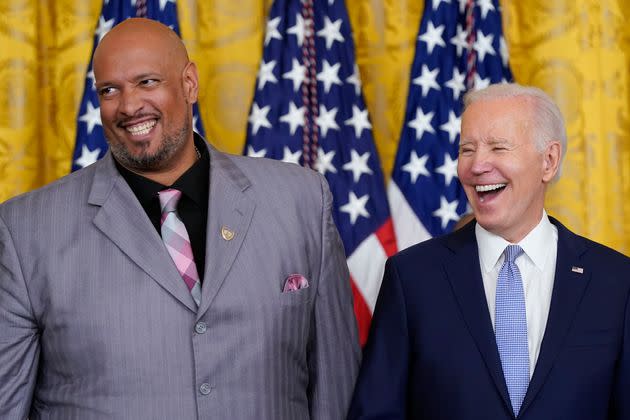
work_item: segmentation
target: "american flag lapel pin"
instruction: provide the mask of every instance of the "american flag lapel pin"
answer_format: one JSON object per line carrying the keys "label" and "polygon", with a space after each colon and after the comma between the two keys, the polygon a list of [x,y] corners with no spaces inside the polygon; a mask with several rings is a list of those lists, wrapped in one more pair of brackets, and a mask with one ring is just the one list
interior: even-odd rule
{"label": "american flag lapel pin", "polygon": [[584,273],[584,269],[581,267],[572,266],[572,272],[573,272],[577,273],[582,274]]}

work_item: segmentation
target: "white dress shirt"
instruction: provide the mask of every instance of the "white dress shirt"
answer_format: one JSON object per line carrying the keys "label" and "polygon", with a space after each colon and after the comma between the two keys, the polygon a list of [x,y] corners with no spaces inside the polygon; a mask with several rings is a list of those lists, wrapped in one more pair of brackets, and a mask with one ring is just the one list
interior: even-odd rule
{"label": "white dress shirt", "polygon": [[[547,213],[543,210],[542,218],[538,225],[523,238],[518,244],[524,251],[515,261],[520,271],[524,289],[526,313],[530,370],[530,380],[533,374],[544,334],[549,311],[554,280],[557,252],[557,244],[558,238],[557,229],[549,220]],[[492,322],[493,329],[495,324],[495,300],[498,275],[504,260],[503,252],[510,243],[501,237],[486,230],[477,223],[475,232],[478,245],[481,272],[489,311]]]}

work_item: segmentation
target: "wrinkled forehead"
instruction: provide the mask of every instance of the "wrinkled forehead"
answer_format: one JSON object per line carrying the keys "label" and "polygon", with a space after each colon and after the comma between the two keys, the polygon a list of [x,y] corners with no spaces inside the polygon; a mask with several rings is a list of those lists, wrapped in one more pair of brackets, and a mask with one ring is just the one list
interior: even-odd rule
{"label": "wrinkled forehead", "polygon": [[520,97],[510,97],[512,98],[484,99],[475,102],[469,105],[464,112],[461,119],[461,137],[462,141],[469,140],[488,141],[502,139],[508,139],[518,135],[519,137],[531,129],[533,118],[532,106],[531,102]]}

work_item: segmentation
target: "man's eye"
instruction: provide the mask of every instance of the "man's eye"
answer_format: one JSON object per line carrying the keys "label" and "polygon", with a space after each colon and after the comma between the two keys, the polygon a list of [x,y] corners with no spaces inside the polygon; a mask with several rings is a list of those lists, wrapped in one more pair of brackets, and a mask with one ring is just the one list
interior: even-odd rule
{"label": "man's eye", "polygon": [[465,148],[461,148],[463,149],[460,149],[460,154],[464,154],[462,155],[469,154],[470,154],[474,151],[471,149]]}
{"label": "man's eye", "polygon": [[145,79],[141,81],[140,84],[144,86],[150,86],[156,84],[158,81],[155,79]]}
{"label": "man's eye", "polygon": [[100,96],[110,96],[115,92],[115,88],[111,87],[104,87],[100,89],[99,90],[98,92]]}

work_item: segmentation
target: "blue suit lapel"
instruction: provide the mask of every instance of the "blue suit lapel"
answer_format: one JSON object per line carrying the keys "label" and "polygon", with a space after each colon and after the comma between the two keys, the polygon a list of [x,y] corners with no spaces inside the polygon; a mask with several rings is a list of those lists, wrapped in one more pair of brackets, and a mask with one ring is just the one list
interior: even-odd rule
{"label": "blue suit lapel", "polygon": [[494,333],[489,312],[480,270],[477,244],[474,232],[475,223],[470,223],[460,231],[456,232],[448,238],[447,245],[454,253],[453,258],[445,263],[445,269],[465,321],[498,391],[507,407],[511,410],[511,406],[501,366]]}
{"label": "blue suit lapel", "polygon": [[130,188],[116,169],[110,152],[103,159],[94,165],[99,165],[96,170],[89,198],[89,203],[100,207],[93,220],[94,225],[138,266],[159,284],[163,288],[192,311],[196,312],[197,308],[186,286],[179,274],[159,235]]}
{"label": "blue suit lapel", "polygon": [[[549,314],[540,352],[529,388],[521,408],[521,414],[525,411],[540,391],[567,336],[578,307],[591,276],[588,267],[582,267],[581,256],[585,250],[585,243],[556,220],[550,217],[551,222],[558,228],[558,244],[556,266],[552,296]],[[573,272],[572,267],[579,267],[583,268],[583,273]]]}

